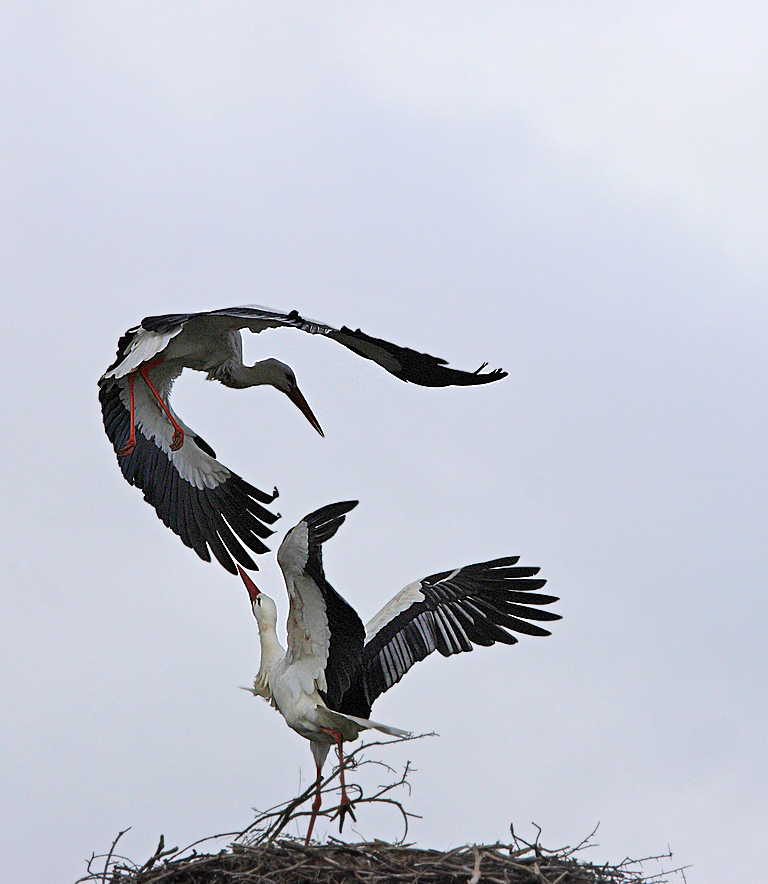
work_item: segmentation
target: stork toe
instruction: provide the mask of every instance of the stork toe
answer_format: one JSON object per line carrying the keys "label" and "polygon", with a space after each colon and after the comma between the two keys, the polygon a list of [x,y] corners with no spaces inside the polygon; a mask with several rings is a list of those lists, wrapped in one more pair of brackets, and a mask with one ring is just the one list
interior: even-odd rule
{"label": "stork toe", "polygon": [[336,814],[332,817],[332,821],[338,817],[339,821],[339,832],[341,833],[343,829],[343,825],[347,814],[356,822],[356,817],[353,809],[354,803],[347,797],[342,799]]}
{"label": "stork toe", "polygon": [[117,452],[118,457],[125,457],[131,454],[135,448],[136,444],[135,440],[130,441]]}

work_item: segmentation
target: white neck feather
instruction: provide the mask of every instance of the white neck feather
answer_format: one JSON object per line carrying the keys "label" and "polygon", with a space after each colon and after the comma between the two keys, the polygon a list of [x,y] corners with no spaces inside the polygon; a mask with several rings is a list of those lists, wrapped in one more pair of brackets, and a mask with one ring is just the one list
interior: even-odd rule
{"label": "white neck feather", "polygon": [[271,699],[272,695],[270,680],[270,676],[273,669],[285,657],[285,650],[281,645],[277,637],[275,626],[264,625],[260,623],[259,628],[261,657],[259,669],[254,682],[254,693],[267,699]]}
{"label": "white neck feather", "polygon": [[249,367],[241,362],[229,363],[226,368],[226,374],[217,375],[217,379],[228,386],[239,389],[260,385],[272,385],[284,391],[286,387],[286,381],[285,366],[277,360],[270,358],[255,363]]}

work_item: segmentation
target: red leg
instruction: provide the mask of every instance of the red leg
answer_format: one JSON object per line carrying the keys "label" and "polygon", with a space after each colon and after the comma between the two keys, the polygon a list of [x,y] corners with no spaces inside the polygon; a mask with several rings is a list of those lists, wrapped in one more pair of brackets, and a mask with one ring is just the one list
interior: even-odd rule
{"label": "red leg", "polygon": [[353,803],[348,797],[346,791],[344,773],[343,751],[342,746],[343,741],[342,734],[338,731],[322,728],[323,730],[334,738],[338,750],[340,769],[339,767],[341,790],[341,799],[339,812],[340,832],[342,831],[345,815],[348,813],[355,822],[356,820],[353,810]]}
{"label": "red leg", "polygon": [[321,793],[320,789],[321,779],[321,765],[316,765],[317,770],[316,789],[316,794],[312,806],[312,814],[307,832],[305,844],[309,845],[312,833],[318,812],[321,806]]}
{"label": "red leg", "polygon": [[182,446],[184,442],[184,434],[182,429],[174,418],[169,408],[151,381],[149,375],[149,371],[164,360],[159,356],[152,360],[141,365],[138,370],[147,385],[157,400],[160,406],[167,416],[175,430],[170,448],[174,451],[179,450]]}
{"label": "red leg", "polygon": [[135,371],[128,374],[129,390],[130,431],[128,442],[124,447],[120,449],[117,453],[120,458],[128,455],[134,450],[136,444],[134,415],[135,417],[135,408],[134,385],[136,372]]}

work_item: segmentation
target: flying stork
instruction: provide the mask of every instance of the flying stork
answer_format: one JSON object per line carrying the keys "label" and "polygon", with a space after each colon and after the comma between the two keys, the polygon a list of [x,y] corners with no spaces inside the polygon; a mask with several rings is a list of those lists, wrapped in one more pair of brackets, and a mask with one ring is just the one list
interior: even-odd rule
{"label": "flying stork", "polygon": [[145,500],[155,507],[159,518],[204,560],[211,561],[210,552],[230,573],[237,574],[233,558],[246,568],[257,568],[246,547],[259,555],[268,550],[263,540],[273,533],[270,527],[279,516],[265,508],[277,497],[277,488],[270,495],[251,485],[216,460],[215,450],[177,416],[169,402],[172,384],[185,368],[206,372],[208,378],[237,389],[266,384],[284,392],[322,436],[323,430],[299,389],[292,368],[275,359],[265,359],[250,366],[243,364],[241,328],[257,334],[267,328],[292,328],[333,339],[364,358],[372,360],[403,381],[430,387],[478,385],[496,381],[507,375],[502,369],[470,372],[450,368],[445,361],[344,327],[338,329],[301,317],[296,310],[286,314],[255,306],[244,306],[204,312],[147,317],[120,338],[116,359],[99,381],[99,394],[105,430],[114,448],[125,480],[143,490]]}
{"label": "flying stork", "polygon": [[320,787],[322,767],[332,744],[338,747],[341,781],[340,824],[351,807],[344,784],[342,741],[356,739],[360,731],[371,728],[400,737],[408,732],[369,720],[374,699],[395,685],[415,663],[437,650],[445,656],[473,649],[473,645],[516,644],[515,632],[544,637],[552,633],[530,621],[555,621],[561,616],[539,608],[559,600],[537,592],[547,581],[534,577],[540,568],[516,565],[520,557],[507,557],[438,573],[412,583],[395,595],[365,627],[355,611],[326,580],[322,562],[322,544],[334,535],[357,500],[328,505],[308,515],[287,533],[276,554],[290,598],[287,625],[287,651],[281,646],[276,633],[277,609],[274,600],[263,593],[243,569],[238,569],[247,589],[259,631],[261,660],[251,693],[271,701],[292,729],[309,740],[316,766],[317,785],[307,837],[308,844],[321,803]]}

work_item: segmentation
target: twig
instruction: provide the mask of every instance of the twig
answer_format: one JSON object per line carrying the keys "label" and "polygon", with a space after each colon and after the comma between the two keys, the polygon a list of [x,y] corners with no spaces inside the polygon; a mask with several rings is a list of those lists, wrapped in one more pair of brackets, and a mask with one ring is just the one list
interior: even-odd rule
{"label": "twig", "polygon": [[[288,824],[310,814],[309,804],[317,792],[314,783],[295,798],[264,811],[257,811],[254,821],[240,832],[229,832],[197,840],[182,850],[166,849],[163,835],[153,855],[141,867],[115,854],[116,845],[128,829],[118,834],[107,854],[103,869],[95,854],[88,863],[88,877],[79,880],[101,884],[113,884],[241,884],[306,884],[332,884],[341,880],[377,884],[385,880],[398,884],[439,884],[446,881],[464,881],[468,884],[611,884],[659,884],[669,876],[680,874],[685,884],[684,868],[649,875],[641,867],[651,860],[662,862],[671,858],[671,852],[637,860],[626,858],[618,865],[584,863],[575,855],[591,846],[597,827],[575,846],[549,850],[541,844],[542,828],[533,822],[536,833],[533,843],[526,842],[510,825],[512,842],[458,847],[446,852],[420,849],[405,843],[410,819],[417,816],[406,809],[396,792],[402,786],[410,792],[408,777],[412,769],[408,761],[400,772],[363,753],[372,747],[405,740],[376,741],[362,745],[349,754],[345,770],[357,771],[370,764],[391,772],[391,778],[366,792],[360,783],[349,783],[347,788],[356,805],[377,804],[392,806],[402,815],[404,831],[401,839],[393,844],[375,840],[351,845],[330,836],[323,845],[313,841],[309,846],[285,834]],[[337,766],[319,784],[320,796],[336,795],[340,770]],[[229,839],[218,853],[198,853],[199,845],[220,842]],[[336,800],[319,814],[329,820],[339,810]]]}
{"label": "twig", "polygon": [[474,845],[473,850],[475,859],[473,872],[472,876],[469,880],[469,884],[478,884],[481,878],[480,867],[481,859],[486,855],[483,853],[481,854],[478,849],[477,845]]}
{"label": "twig", "polygon": [[129,831],[131,827],[129,827],[125,830],[120,831],[113,841],[106,858],[102,875],[102,880],[103,884],[106,884],[107,875],[114,851],[115,848],[120,839]]}
{"label": "twig", "polygon": [[[311,815],[312,811],[300,809],[319,793],[323,797],[336,790],[334,783],[340,775],[341,767],[336,765],[317,787],[314,782],[296,798],[267,810],[258,812],[257,818],[238,835],[238,840],[248,837],[246,843],[253,845],[272,843],[279,837],[289,823],[302,817]],[[353,804],[385,804],[396,808],[402,817],[404,828],[400,843],[407,837],[409,819],[417,816],[406,811],[401,802],[390,796],[391,791],[405,787],[410,795],[410,786],[407,779],[412,770],[410,762],[406,762],[401,775],[393,782],[382,784],[371,795],[365,795],[363,788],[358,784],[352,783],[347,786],[347,791],[354,795]],[[374,740],[362,744],[345,756],[344,771],[354,771],[366,765],[378,765],[394,773],[392,768],[379,760],[363,758],[363,753],[373,747],[408,741],[433,734],[426,734],[386,740]],[[333,820],[343,806],[335,803],[319,812],[320,816]]]}

